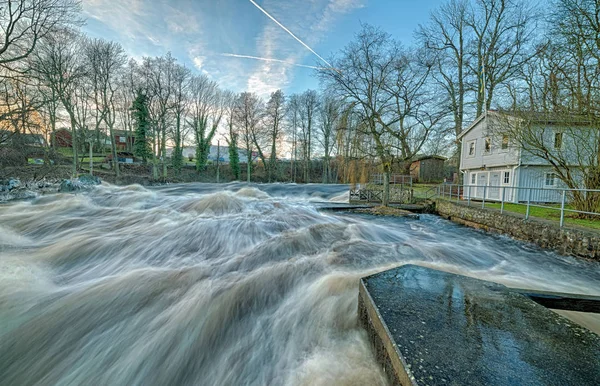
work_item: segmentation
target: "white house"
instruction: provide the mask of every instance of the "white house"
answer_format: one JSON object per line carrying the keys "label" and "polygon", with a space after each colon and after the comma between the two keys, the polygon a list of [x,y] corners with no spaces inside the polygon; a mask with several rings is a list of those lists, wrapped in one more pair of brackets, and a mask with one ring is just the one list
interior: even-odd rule
{"label": "white house", "polygon": [[[460,170],[463,175],[463,198],[481,199],[485,196],[485,200],[501,200],[504,194],[504,201],[515,202],[561,202],[562,192],[557,189],[565,188],[563,181],[559,180],[548,162],[527,152],[508,135],[497,128],[519,119],[496,111],[489,111],[480,116],[468,127],[461,132],[458,138],[461,142],[461,151]],[[539,129],[549,148],[564,152],[570,151],[566,139],[563,139],[564,125],[545,119],[533,120],[534,130]]]}

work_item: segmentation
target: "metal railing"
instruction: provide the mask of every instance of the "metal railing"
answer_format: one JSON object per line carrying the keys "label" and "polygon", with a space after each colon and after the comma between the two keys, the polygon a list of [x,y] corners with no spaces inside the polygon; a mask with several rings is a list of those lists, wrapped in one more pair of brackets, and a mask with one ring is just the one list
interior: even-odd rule
{"label": "metal railing", "polygon": [[[390,184],[394,185],[395,184],[408,185],[412,186],[413,181],[412,180],[412,176],[408,175],[392,174],[390,176]],[[374,174],[371,176],[370,183],[372,184],[383,185],[383,174]]]}
{"label": "metal railing", "polygon": [[[362,202],[367,203],[382,203],[384,193],[383,188],[378,189],[373,187],[366,187],[358,186],[349,190],[349,202],[352,203]],[[412,203],[413,195],[412,189],[405,185],[391,185],[389,192],[389,203],[398,204],[403,204]]]}
{"label": "metal railing", "polygon": [[506,204],[525,206],[525,220],[531,216],[531,208],[544,208],[560,212],[560,227],[564,226],[566,214],[571,213],[582,214],[599,217],[593,219],[600,221],[600,207],[596,207],[594,211],[576,210],[572,205],[576,195],[585,200],[587,199],[600,201],[600,189],[571,189],[520,187],[485,185],[472,185],[442,184],[436,187],[435,197],[446,199],[466,202],[469,207],[475,202],[485,208],[487,203],[500,204],[500,213],[504,213]]}

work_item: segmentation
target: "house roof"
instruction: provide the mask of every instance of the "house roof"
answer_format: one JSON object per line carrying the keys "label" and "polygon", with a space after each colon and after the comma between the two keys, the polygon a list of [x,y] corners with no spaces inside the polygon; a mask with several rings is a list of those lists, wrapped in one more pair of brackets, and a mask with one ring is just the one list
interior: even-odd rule
{"label": "house roof", "polygon": [[448,158],[438,155],[420,155],[422,156],[417,156],[413,162],[422,161],[428,159],[437,159],[445,161]]}
{"label": "house roof", "polygon": [[581,115],[567,113],[547,112],[526,111],[504,110],[488,110],[487,114],[483,113],[478,117],[465,129],[457,137],[459,140],[471,130],[488,115],[493,116],[498,116],[502,115],[524,120],[533,123],[554,124],[585,125],[589,125],[593,123],[590,117]]}
{"label": "house roof", "polygon": [[[465,135],[472,129],[481,121],[487,116],[485,115],[487,114],[483,113],[472,122],[466,129],[462,130],[458,136],[457,137],[459,140]],[[488,113],[490,112],[489,110]]]}

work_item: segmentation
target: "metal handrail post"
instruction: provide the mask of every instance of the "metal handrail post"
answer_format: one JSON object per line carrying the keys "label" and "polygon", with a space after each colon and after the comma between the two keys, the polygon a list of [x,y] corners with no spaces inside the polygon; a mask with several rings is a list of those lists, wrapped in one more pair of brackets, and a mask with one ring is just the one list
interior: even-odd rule
{"label": "metal handrail post", "polygon": [[530,212],[531,194],[531,188],[528,188],[528,195],[527,206],[525,219],[527,220],[529,218]]}
{"label": "metal handrail post", "polygon": [[487,185],[484,186],[483,196],[482,205],[482,209],[486,208],[485,207],[485,201],[487,193]]}
{"label": "metal handrail post", "polygon": [[460,199],[460,185],[457,185],[457,201],[456,199],[457,204],[459,203]]}
{"label": "metal handrail post", "polygon": [[565,206],[566,196],[566,190],[563,190],[562,194],[561,211],[560,223],[560,227],[563,227],[564,223]]}
{"label": "metal handrail post", "polygon": [[468,196],[467,200],[468,206],[470,206],[471,198],[471,185],[468,185]]}
{"label": "metal handrail post", "polygon": [[506,187],[503,187],[502,190],[501,206],[501,210],[500,213],[502,214],[504,209],[505,193],[505,191]]}

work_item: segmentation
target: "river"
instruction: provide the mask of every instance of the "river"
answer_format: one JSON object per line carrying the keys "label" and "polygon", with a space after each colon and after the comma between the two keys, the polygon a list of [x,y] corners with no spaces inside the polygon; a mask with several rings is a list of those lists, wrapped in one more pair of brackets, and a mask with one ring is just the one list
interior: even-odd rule
{"label": "river", "polygon": [[327,201],[342,202],[347,194],[347,185],[249,185],[233,183],[172,185],[152,188],[137,186],[120,187],[105,184],[79,194],[59,194],[0,205],[0,385],[382,385],[387,384],[372,355],[365,332],[357,325],[358,278],[399,264],[414,263],[520,287],[600,295],[600,265],[563,256],[503,237],[491,235],[457,225],[431,214],[416,220],[321,212],[314,204]]}

